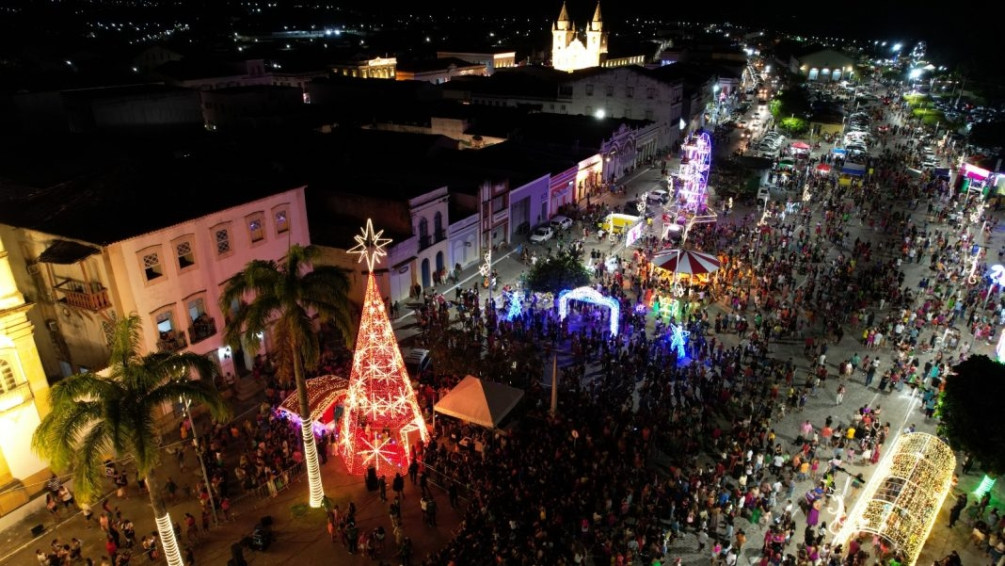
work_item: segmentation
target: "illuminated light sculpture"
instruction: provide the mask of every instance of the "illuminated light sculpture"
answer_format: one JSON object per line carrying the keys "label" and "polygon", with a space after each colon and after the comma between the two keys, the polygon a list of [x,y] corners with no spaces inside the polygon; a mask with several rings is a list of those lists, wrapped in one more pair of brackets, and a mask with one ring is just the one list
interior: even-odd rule
{"label": "illuminated light sculpture", "polygon": [[707,132],[701,132],[691,137],[681,149],[682,159],[678,176],[682,183],[680,193],[684,200],[683,207],[692,212],[700,214],[705,212],[707,208],[707,186],[711,160],[711,138]]}
{"label": "illuminated light sculpture", "polygon": [[892,550],[901,552],[906,566],[915,564],[946,497],[952,489],[956,458],[950,447],[933,435],[917,432],[901,434],[893,448],[882,461],[835,537],[833,544],[845,545],[860,533],[869,533],[884,539]]}
{"label": "illuminated light sculpture", "polygon": [[992,490],[996,482],[996,478],[992,478],[986,475],[982,479],[980,483],[973,493],[979,500]]}
{"label": "illuminated light sculpture", "polygon": [[671,337],[670,349],[676,349],[678,359],[682,359],[686,358],[686,344],[689,332],[684,329],[683,325],[669,324]]}
{"label": "illuminated light sculpture", "polygon": [[340,451],[348,471],[353,474],[364,474],[371,466],[379,472],[385,469],[391,472],[407,469],[411,456],[411,446],[417,442],[428,443],[429,435],[392,329],[372,268],[386,253],[383,248],[391,241],[381,237],[383,231],[374,233],[372,223],[368,220],[362,236],[355,236],[359,245],[349,251],[360,255],[360,261],[366,260],[369,269],[363,307],[342,419],[339,442]]}
{"label": "illuminated light sculpture", "polygon": [[503,318],[507,321],[511,321],[518,317],[522,314],[524,293],[520,291],[510,291],[506,293],[509,302],[507,310]]}
{"label": "illuminated light sculpture", "polygon": [[[314,433],[320,435],[325,428],[327,413],[332,406],[343,400],[346,395],[349,383],[346,378],[333,375],[324,375],[306,380],[308,403],[311,413],[311,420],[314,425]],[[296,391],[285,399],[278,407],[280,411],[284,413],[294,422],[300,423],[299,404]]]}
{"label": "illuminated light sculpture", "polygon": [[562,291],[559,295],[559,311],[560,317],[563,321],[568,315],[568,302],[571,300],[583,301],[602,306],[608,307],[611,311],[610,318],[610,331],[612,336],[618,335],[620,314],[620,304],[618,300],[611,297],[607,297],[590,287],[580,287],[575,289]]}

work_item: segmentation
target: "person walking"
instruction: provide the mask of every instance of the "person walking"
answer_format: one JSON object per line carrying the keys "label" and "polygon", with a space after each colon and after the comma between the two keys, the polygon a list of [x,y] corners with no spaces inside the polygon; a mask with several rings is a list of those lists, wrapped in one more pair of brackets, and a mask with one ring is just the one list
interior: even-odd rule
{"label": "person walking", "polygon": [[835,405],[841,405],[843,402],[846,389],[845,385],[842,384],[837,388],[835,400]]}
{"label": "person walking", "polygon": [[392,481],[392,488],[398,498],[402,500],[404,499],[403,491],[404,487],[404,480],[400,473],[396,473],[394,478]]}

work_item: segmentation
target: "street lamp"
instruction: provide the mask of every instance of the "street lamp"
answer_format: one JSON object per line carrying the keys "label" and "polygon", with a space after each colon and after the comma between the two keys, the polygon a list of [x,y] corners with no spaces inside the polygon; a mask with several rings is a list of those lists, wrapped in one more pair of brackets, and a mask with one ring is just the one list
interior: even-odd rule
{"label": "street lamp", "polygon": [[185,416],[188,420],[193,436],[193,443],[200,465],[209,498],[209,505],[211,509],[214,525],[219,525],[213,493],[212,486],[210,482],[205,464],[203,455],[200,448],[199,440],[199,436],[195,426],[195,423],[190,411],[191,400],[186,397],[178,399],[182,404]]}

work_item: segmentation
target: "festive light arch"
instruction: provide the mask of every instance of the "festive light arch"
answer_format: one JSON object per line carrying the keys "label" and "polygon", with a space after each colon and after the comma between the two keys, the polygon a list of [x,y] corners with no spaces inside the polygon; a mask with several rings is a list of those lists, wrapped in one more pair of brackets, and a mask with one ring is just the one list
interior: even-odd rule
{"label": "festive light arch", "polygon": [[559,295],[559,310],[560,318],[564,320],[568,314],[568,302],[571,300],[583,301],[602,306],[606,306],[611,310],[610,321],[610,331],[612,336],[618,335],[620,315],[620,304],[617,299],[605,296],[592,288],[583,286],[575,289],[562,291]]}
{"label": "festive light arch", "polygon": [[362,235],[355,237],[359,245],[349,251],[360,255],[360,262],[366,261],[369,270],[362,314],[359,327],[341,424],[339,442],[342,456],[348,471],[353,474],[364,474],[371,466],[379,473],[386,469],[390,472],[406,470],[413,456],[411,448],[418,443],[429,443],[429,434],[408,375],[373,272],[373,266],[386,254],[383,249],[391,240],[380,237],[383,231],[375,232],[369,219]]}
{"label": "festive light arch", "polygon": [[834,544],[846,544],[861,532],[877,535],[889,543],[892,550],[901,552],[906,566],[913,565],[917,560],[945,499],[952,488],[956,459],[950,447],[935,436],[925,433],[916,432],[902,434],[891,451],[883,460],[835,537]]}

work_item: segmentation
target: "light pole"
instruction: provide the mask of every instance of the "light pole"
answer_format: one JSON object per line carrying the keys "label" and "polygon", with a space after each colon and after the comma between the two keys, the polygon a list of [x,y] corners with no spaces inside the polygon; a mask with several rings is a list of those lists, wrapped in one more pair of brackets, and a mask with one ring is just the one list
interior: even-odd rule
{"label": "light pole", "polygon": [[484,256],[485,262],[479,267],[479,273],[485,278],[488,283],[488,303],[494,311],[494,304],[492,300],[492,289],[493,285],[492,276],[492,247],[491,243],[487,246],[487,250]]}
{"label": "light pole", "polygon": [[214,525],[219,525],[216,509],[215,500],[202,453],[199,444],[199,436],[193,419],[190,410],[191,401],[188,397],[180,399],[185,415],[189,422],[193,437],[193,442],[200,465],[207,491]]}

